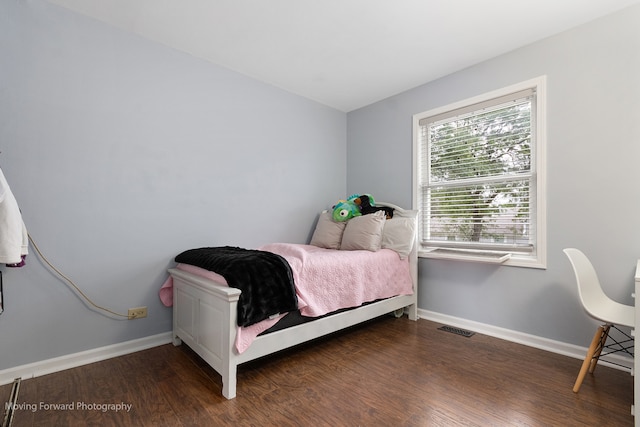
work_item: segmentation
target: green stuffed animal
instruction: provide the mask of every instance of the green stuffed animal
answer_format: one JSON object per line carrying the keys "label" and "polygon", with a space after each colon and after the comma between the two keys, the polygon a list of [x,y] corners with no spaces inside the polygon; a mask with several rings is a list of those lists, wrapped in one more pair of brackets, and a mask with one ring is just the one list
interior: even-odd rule
{"label": "green stuffed animal", "polygon": [[355,202],[355,201],[350,198],[347,200],[339,200],[337,204],[334,207],[332,216],[334,221],[339,222],[344,222],[356,216],[360,216],[361,214],[359,206]]}

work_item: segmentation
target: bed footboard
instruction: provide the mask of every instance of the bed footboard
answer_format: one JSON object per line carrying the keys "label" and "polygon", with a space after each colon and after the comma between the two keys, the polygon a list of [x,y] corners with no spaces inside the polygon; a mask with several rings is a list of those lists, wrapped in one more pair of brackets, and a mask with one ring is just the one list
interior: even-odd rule
{"label": "bed footboard", "polygon": [[236,318],[237,302],[241,293],[239,289],[231,288],[177,269],[169,269],[170,274],[173,278],[174,303],[173,308],[173,345],[180,345],[183,341],[221,375],[223,385],[222,394],[228,399],[234,398],[236,393],[236,379],[237,365],[234,361],[233,349],[236,335]]}

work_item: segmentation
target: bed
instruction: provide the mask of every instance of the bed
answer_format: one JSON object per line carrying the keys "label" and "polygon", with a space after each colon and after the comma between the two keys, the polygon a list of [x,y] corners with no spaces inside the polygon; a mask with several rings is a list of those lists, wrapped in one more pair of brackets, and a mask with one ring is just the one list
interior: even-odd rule
{"label": "bed", "polygon": [[[287,251],[302,252],[306,258],[306,251],[318,252],[326,256],[344,258],[353,255],[394,257],[404,264],[405,273],[392,272],[392,277],[407,274],[409,290],[397,295],[378,297],[364,296],[364,304],[334,310],[330,305],[325,310],[333,310],[327,313],[311,310],[312,319],[304,315],[306,322],[278,328],[278,323],[286,324],[286,314],[274,315],[262,322],[239,328],[238,306],[242,291],[227,284],[220,275],[197,266],[181,263],[168,270],[170,275],[161,292],[171,292],[173,311],[173,345],[185,343],[222,376],[222,395],[228,399],[236,398],[236,376],[238,365],[361,323],[383,315],[393,314],[399,317],[405,314],[412,320],[417,320],[417,280],[416,217],[415,211],[405,210],[393,204],[379,202],[375,205],[394,209],[393,219],[385,218],[377,248],[362,248],[357,245],[366,243],[358,242],[369,230],[355,226],[365,221],[352,219],[343,224],[344,228],[336,232],[336,222],[329,220],[327,211],[320,214],[310,245],[272,244],[258,249],[266,251],[285,251],[283,256],[291,265],[296,281],[296,292],[302,307],[297,315],[307,309],[307,299],[313,299],[297,289],[302,273],[296,272],[296,262]],[[369,215],[363,215],[369,223],[374,220]],[[329,278],[326,283],[337,281]]]}

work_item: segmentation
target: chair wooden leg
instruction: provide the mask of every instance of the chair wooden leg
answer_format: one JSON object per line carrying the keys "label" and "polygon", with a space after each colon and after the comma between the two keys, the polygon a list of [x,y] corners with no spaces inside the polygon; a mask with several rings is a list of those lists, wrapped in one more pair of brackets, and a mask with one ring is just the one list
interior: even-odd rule
{"label": "chair wooden leg", "polygon": [[593,374],[594,371],[599,360],[599,358],[608,338],[608,335],[611,325],[603,325],[603,330],[598,347],[591,360],[589,369],[589,373]]}
{"label": "chair wooden leg", "polygon": [[597,350],[604,330],[604,326],[600,326],[597,330],[588,349],[586,356],[582,364],[580,371],[573,388],[573,392],[577,394],[586,374],[589,369],[593,356]]}

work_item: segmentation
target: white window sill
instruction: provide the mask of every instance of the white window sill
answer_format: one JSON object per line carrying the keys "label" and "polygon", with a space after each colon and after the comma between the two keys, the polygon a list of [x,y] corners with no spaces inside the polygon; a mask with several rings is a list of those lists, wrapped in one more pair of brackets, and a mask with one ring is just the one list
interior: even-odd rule
{"label": "white window sill", "polygon": [[505,252],[464,249],[436,248],[429,248],[420,254],[422,257],[465,261],[498,264],[503,264],[511,258],[511,253]]}
{"label": "white window sill", "polygon": [[546,263],[543,259],[532,256],[528,256],[521,254],[513,254],[508,252],[458,249],[430,247],[421,249],[418,254],[419,258],[439,259],[457,261],[461,261],[519,267],[542,269],[546,269]]}

